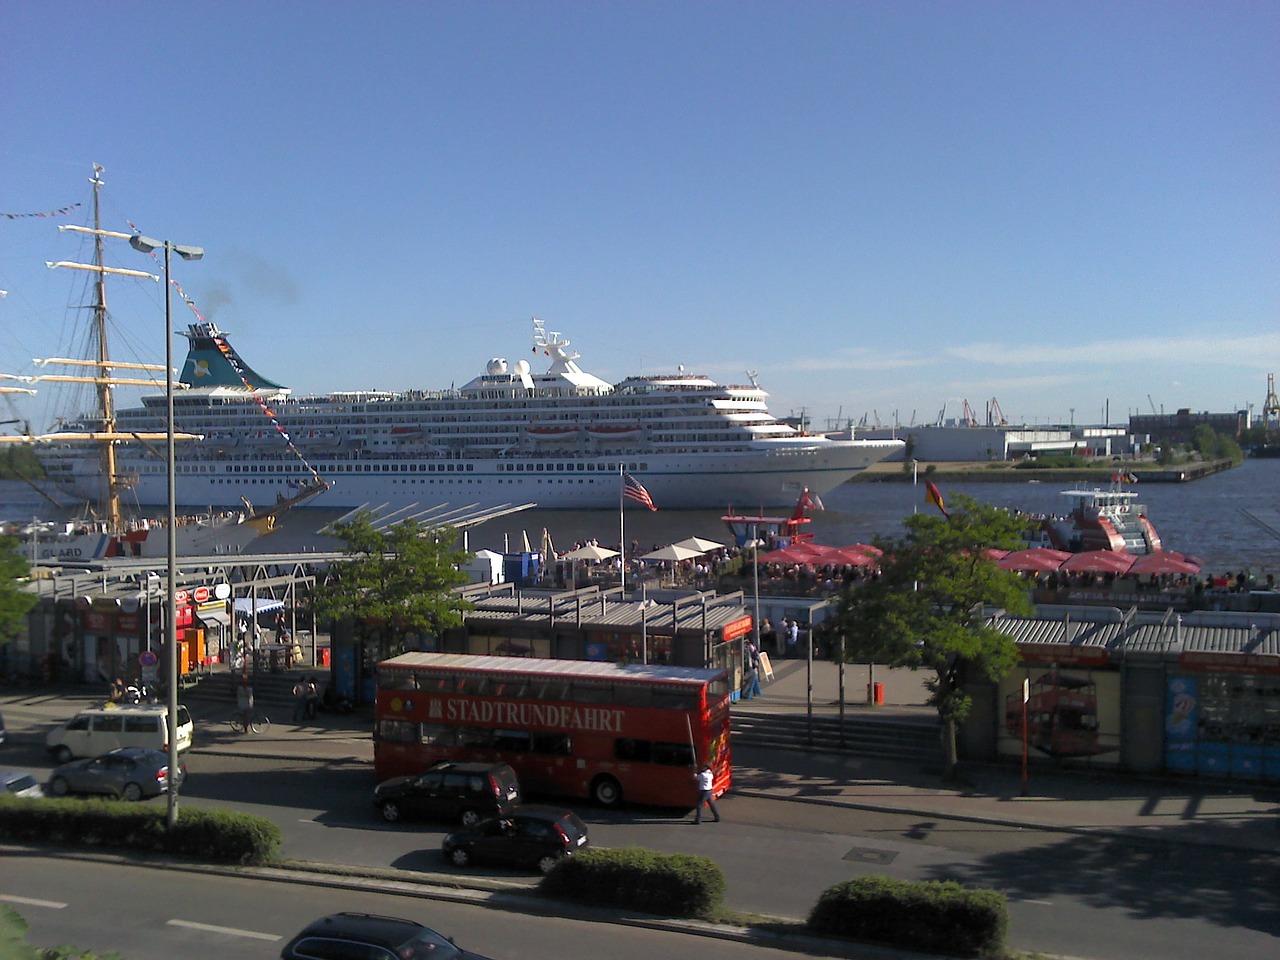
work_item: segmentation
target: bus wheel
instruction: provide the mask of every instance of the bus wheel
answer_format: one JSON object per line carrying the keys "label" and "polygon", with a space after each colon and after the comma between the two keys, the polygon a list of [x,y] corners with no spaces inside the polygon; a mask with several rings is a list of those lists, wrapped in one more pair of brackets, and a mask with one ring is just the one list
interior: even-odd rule
{"label": "bus wheel", "polygon": [[591,796],[596,803],[604,807],[612,807],[618,805],[622,798],[622,789],[617,780],[610,776],[600,776],[593,781],[591,788]]}

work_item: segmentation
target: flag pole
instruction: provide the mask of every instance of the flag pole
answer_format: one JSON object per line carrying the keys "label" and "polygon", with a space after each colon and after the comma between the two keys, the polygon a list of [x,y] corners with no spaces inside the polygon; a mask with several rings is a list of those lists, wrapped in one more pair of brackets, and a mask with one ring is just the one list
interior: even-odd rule
{"label": "flag pole", "polygon": [[625,596],[626,560],[626,546],[624,516],[624,501],[623,492],[624,486],[623,465],[620,461],[619,466],[619,521],[620,539],[619,543],[620,551],[620,583],[621,591]]}

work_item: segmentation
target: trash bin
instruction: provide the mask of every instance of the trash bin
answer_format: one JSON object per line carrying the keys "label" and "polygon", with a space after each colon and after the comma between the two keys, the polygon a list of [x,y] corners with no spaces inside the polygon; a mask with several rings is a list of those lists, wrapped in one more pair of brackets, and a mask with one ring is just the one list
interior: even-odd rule
{"label": "trash bin", "polygon": [[326,667],[330,666],[330,649],[328,646],[320,648],[320,661],[321,665]]}
{"label": "trash bin", "polygon": [[878,706],[884,704],[884,690],[882,682],[874,682],[867,685],[867,699],[868,705]]}

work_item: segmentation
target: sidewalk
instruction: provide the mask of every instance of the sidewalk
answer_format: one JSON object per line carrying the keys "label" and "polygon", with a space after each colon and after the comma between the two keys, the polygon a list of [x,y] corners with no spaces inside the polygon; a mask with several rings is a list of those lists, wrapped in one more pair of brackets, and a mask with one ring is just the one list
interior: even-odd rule
{"label": "sidewalk", "polygon": [[[943,783],[940,770],[897,761],[870,759],[812,749],[772,749],[735,745],[733,794],[910,814],[925,819],[945,819],[1083,833],[1118,833],[1166,842],[1202,844],[1280,852],[1280,786],[1185,778],[1138,778],[1098,770],[1066,772],[1033,763],[1024,796],[1020,764],[963,764],[961,785]],[[224,722],[234,705],[201,699],[198,686],[182,695],[198,725],[193,751],[372,763],[372,745],[367,712],[343,716],[324,714],[299,726],[278,718],[265,733],[251,736],[233,734]],[[774,663],[775,680],[764,685],[765,697],[734,704],[735,714],[833,716],[839,712],[837,665],[816,660],[811,677],[804,660],[786,660]],[[41,744],[47,727],[101,698],[73,691],[10,693],[0,697],[0,707],[9,728],[9,755],[17,744]],[[846,715],[929,718],[933,712],[923,705],[922,674],[876,668],[875,680],[884,684],[885,706],[866,706],[867,667],[846,666]]]}

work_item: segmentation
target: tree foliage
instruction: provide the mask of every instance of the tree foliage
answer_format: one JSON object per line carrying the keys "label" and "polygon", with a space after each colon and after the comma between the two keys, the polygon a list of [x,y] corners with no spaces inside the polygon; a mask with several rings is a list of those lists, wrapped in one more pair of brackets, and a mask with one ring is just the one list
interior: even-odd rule
{"label": "tree foliage", "polygon": [[345,542],[346,561],[332,565],[326,583],[317,591],[316,612],[321,618],[339,620],[350,617],[358,622],[375,623],[393,638],[439,633],[463,623],[463,612],[471,606],[451,590],[468,579],[460,569],[472,554],[457,547],[458,531],[451,527],[428,529],[412,519],[383,530],[374,527],[372,515],[364,511],[349,522],[335,525],[334,534]]}
{"label": "tree foliage", "polygon": [[9,642],[19,633],[28,613],[38,602],[37,597],[22,590],[21,585],[30,575],[30,566],[20,552],[20,544],[16,539],[9,537],[0,537],[0,643]]}
{"label": "tree foliage", "polygon": [[987,551],[995,547],[1008,550],[1024,547],[1025,518],[958,494],[947,517],[931,514],[915,514],[905,520],[906,534],[902,539],[877,541],[884,552],[879,579],[848,587],[841,600],[836,622],[844,637],[845,660],[927,669],[934,673],[927,685],[930,705],[937,709],[944,726],[947,770],[956,764],[955,730],[971,709],[971,699],[963,690],[967,679],[997,680],[1007,674],[1020,659],[1013,640],[987,625],[983,609],[996,606],[1014,613],[1030,613],[1031,605],[1025,585],[1015,574],[1001,570]]}

